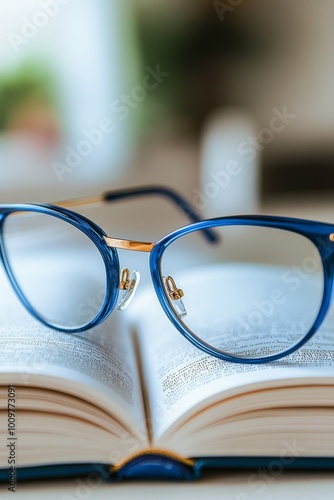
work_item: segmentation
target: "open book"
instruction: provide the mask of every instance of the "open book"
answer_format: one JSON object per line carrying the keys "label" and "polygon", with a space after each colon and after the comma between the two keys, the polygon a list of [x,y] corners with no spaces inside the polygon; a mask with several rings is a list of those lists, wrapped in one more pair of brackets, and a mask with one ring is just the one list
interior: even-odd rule
{"label": "open book", "polygon": [[[21,478],[70,475],[97,472],[109,477],[113,475],[120,477],[143,476],[190,477],[206,466],[258,466],[275,462],[282,467],[334,467],[334,321],[330,316],[311,342],[289,357],[269,364],[251,365],[228,363],[209,356],[192,346],[168,321],[158,304],[152,288],[139,291],[127,312],[115,311],[106,322],[91,331],[74,335],[64,334],[47,329],[31,318],[17,301],[5,279],[1,275],[0,390],[0,426],[1,434],[0,459],[1,479],[7,481],[14,472]],[[205,270],[208,282],[218,278],[223,266]]]}

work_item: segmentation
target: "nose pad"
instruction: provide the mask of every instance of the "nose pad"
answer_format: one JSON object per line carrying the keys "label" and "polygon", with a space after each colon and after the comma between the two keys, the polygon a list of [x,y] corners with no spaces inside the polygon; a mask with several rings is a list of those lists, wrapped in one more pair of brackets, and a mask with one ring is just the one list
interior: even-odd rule
{"label": "nose pad", "polygon": [[126,268],[122,270],[120,283],[119,284],[119,288],[121,291],[121,298],[117,307],[118,310],[124,310],[130,303],[133,298],[140,280],[140,275],[139,271],[134,270],[130,278],[130,270]]}
{"label": "nose pad", "polygon": [[169,297],[173,300],[173,307],[175,311],[180,318],[187,316],[187,312],[182,299],[184,293],[182,289],[177,288],[176,284],[174,280],[171,276],[166,276],[168,277],[163,277],[165,288],[167,292]]}

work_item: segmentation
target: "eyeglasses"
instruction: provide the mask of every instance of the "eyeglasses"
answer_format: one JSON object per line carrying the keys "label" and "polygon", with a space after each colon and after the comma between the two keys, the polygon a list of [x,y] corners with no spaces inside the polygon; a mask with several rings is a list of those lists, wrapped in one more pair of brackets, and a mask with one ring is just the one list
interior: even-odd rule
{"label": "eyeglasses", "polygon": [[[163,187],[146,187],[107,192],[101,196],[60,202],[53,205],[31,204],[0,205],[0,252],[5,271],[18,297],[27,310],[38,320],[53,329],[68,333],[82,332],[103,322],[115,308],[124,309],[132,298],[138,283],[139,273],[120,268],[117,248],[150,253],[150,269],[153,283],[159,302],[170,321],[190,342],[203,351],[223,360],[244,363],[259,363],[279,359],[295,351],[311,338],[320,326],[330,305],[333,286],[334,244],[334,225],[291,218],[267,216],[224,217],[202,220],[190,204],[175,192]],[[122,239],[109,236],[92,221],[69,209],[75,206],[103,202],[108,202],[144,195],[161,195],[173,202],[189,217],[192,223],[169,234],[156,243]]]}

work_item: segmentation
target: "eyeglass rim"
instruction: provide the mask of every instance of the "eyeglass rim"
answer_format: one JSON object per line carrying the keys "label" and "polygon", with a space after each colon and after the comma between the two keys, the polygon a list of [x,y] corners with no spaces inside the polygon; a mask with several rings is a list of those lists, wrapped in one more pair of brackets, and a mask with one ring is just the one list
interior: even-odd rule
{"label": "eyeglass rim", "polygon": [[[246,215],[238,216],[219,217],[189,224],[174,231],[155,243],[150,253],[150,267],[153,285],[160,303],[165,313],[172,323],[190,342],[203,351],[211,355],[224,360],[242,363],[259,363],[273,361],[284,357],[298,349],[312,337],[322,322],[330,305],[333,286],[334,250],[334,241],[327,242],[329,235],[334,234],[334,224],[287,217]],[[164,252],[169,245],[178,238],[200,230],[229,225],[243,225],[268,227],[287,230],[303,235],[314,243],[318,250],[322,259],[324,274],[324,287],[323,298],[318,315],[308,333],[296,344],[287,350],[270,356],[255,358],[243,358],[225,354],[200,340],[191,331],[187,331],[178,319],[166,296],[163,284],[161,280],[161,260]],[[3,263],[6,273],[18,297],[23,305],[34,317],[47,326],[59,331],[67,333],[73,333],[85,331],[97,325],[106,319],[115,307],[119,293],[118,285],[119,281],[119,262],[117,250],[107,245],[105,240],[106,234],[101,228],[92,221],[82,215],[67,209],[47,204],[12,204],[10,205],[0,205],[0,258]],[[2,227],[7,216],[18,211],[27,211],[40,213],[53,216],[71,224],[90,238],[98,249],[104,262],[107,275],[106,296],[103,305],[95,318],[85,325],[78,328],[66,329],[53,324],[47,321],[36,312],[25,298],[15,280],[3,251],[4,247]]]}
{"label": "eyeglass rim", "polygon": [[[246,215],[244,216],[231,216],[209,219],[188,225],[178,229],[169,234],[156,243],[150,255],[150,267],[153,284],[160,303],[165,313],[176,329],[190,342],[196,347],[204,352],[221,360],[245,364],[266,363],[283,358],[296,351],[310,339],[317,331],[324,319],[331,303],[333,286],[334,250],[334,242],[328,238],[334,233],[334,225],[332,224],[295,218],[274,216],[258,216]],[[246,358],[225,353],[213,347],[201,339],[180,320],[170,303],[166,293],[162,279],[162,261],[163,255],[169,245],[181,237],[206,228],[214,229],[215,227],[230,226],[242,226],[247,226],[275,228],[299,234],[310,240],[318,250],[321,257],[324,280],[323,295],[318,314],[308,332],[295,344],[284,351],[264,357],[258,357]]]}
{"label": "eyeglass rim", "polygon": [[[65,333],[77,333],[85,331],[96,326],[105,320],[114,309],[118,299],[119,291],[118,287],[119,279],[119,262],[117,250],[106,246],[104,238],[106,234],[99,226],[89,219],[78,213],[62,208],[49,205],[25,204],[12,204],[10,205],[0,205],[0,259],[4,267],[7,276],[19,300],[31,315],[46,326],[58,331]],[[44,318],[30,303],[22,291],[12,270],[6,254],[6,248],[3,229],[6,219],[15,212],[33,212],[53,217],[68,223],[87,236],[95,246],[99,252],[103,261],[106,275],[106,291],[103,303],[96,316],[87,323],[76,327],[67,328],[53,323]]]}

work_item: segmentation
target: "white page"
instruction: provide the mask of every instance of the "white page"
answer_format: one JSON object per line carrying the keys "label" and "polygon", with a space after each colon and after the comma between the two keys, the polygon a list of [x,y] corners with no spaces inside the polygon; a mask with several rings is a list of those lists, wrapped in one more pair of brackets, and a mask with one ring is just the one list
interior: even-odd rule
{"label": "white page", "polygon": [[[227,393],[244,391],[247,385],[258,384],[262,387],[280,385],[283,378],[286,385],[296,384],[296,378],[302,378],[306,384],[306,378],[314,377],[320,383],[330,376],[333,383],[334,369],[334,335],[331,317],[307,345],[289,357],[269,364],[238,364],[223,361],[208,355],[193,346],[174,328],[165,315],[151,289],[144,292],[131,311],[130,319],[138,328],[142,355],[142,361],[145,381],[147,388],[154,438],[155,442],[171,426],[182,417],[183,422],[196,406],[201,407],[204,401],[210,403],[223,391]],[[202,307],[201,294],[197,292],[196,283],[203,283],[203,279],[207,279],[207,288],[210,292],[213,304],[216,283],[226,283],[226,302],[228,306],[225,310],[227,317],[232,320],[227,341],[232,343],[234,332],[237,342],[241,345],[240,335],[237,335],[237,327],[233,330],[233,317],[237,315],[238,303],[234,300],[233,277],[237,272],[246,273],[248,268],[244,265],[238,265],[234,268],[214,267],[196,271],[195,277],[192,272],[177,277],[177,284],[186,291],[183,302],[188,309],[192,300],[196,301],[194,312]],[[270,273],[266,269],[262,275],[263,287],[257,266],[249,266],[248,272],[255,273],[251,292],[258,298],[265,297],[272,291]],[[208,339],[212,332],[215,339],[216,318],[212,315],[212,324],[207,320]],[[250,345],[260,346],[259,336],[255,334],[246,338]],[[286,324],[280,342],[282,348],[290,339]],[[261,330],[265,333],[270,327],[273,317],[265,318]],[[307,304],[301,304],[302,309],[307,315]],[[290,303],[286,301],[284,311],[288,311]],[[220,270],[224,271],[220,277]]]}
{"label": "white page", "polygon": [[129,333],[125,328],[118,311],[104,323],[90,331],[78,334],[66,334],[47,328],[32,317],[24,308],[15,295],[2,269],[0,273],[0,384],[43,387],[66,392],[70,394],[85,398],[111,414],[122,418],[127,429],[144,439],[143,423],[145,419],[140,384],[132,341]]}

